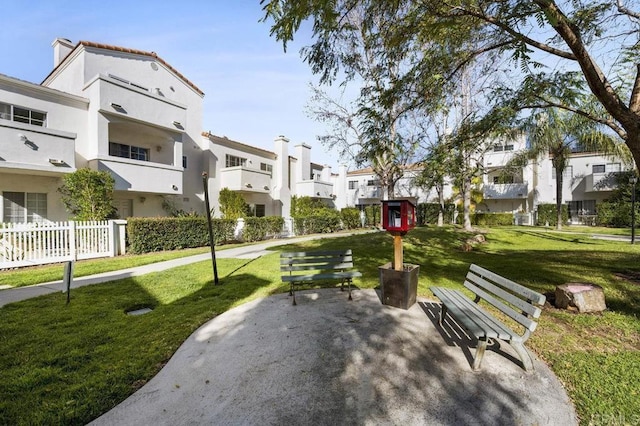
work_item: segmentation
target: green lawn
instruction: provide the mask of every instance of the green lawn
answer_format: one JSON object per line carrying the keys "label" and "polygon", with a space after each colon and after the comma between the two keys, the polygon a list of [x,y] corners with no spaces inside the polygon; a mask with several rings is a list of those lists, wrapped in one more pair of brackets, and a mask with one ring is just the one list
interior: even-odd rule
{"label": "green lawn", "polygon": [[[222,286],[212,286],[211,263],[203,262],[163,272],[74,290],[70,306],[66,306],[64,295],[55,294],[0,307],[0,424],[85,424],[127,397],[157,373],[183,341],[201,324],[221,313],[247,301],[286,290],[279,280],[277,252],[252,261],[220,259],[218,263]],[[584,424],[611,424],[612,419],[634,419],[640,409],[640,368],[640,283],[623,279],[633,273],[640,274],[640,247],[626,243],[592,240],[586,236],[555,233],[533,228],[517,227],[491,230],[487,235],[487,242],[470,252],[459,250],[465,234],[453,228],[422,228],[414,230],[405,237],[405,262],[421,264],[419,294],[430,297],[428,287],[434,285],[459,288],[470,263],[476,263],[539,291],[552,291],[555,285],[570,281],[588,281],[604,286],[610,311],[596,315],[577,315],[547,307],[528,346],[547,362],[566,386]],[[312,241],[280,247],[281,251],[321,249],[352,248],[363,278],[355,283],[362,288],[375,288],[378,284],[378,266],[390,260],[393,252],[392,239],[385,232],[341,238]],[[126,316],[125,311],[145,306],[154,307],[153,312],[139,317]]]}
{"label": "green lawn", "polygon": [[[74,278],[135,267],[209,252],[209,247],[202,247],[180,250],[159,252],[136,255],[128,255],[111,258],[105,258],[76,261],[74,265]],[[53,281],[63,280],[64,264],[49,264],[38,266],[7,270],[0,270],[0,286],[21,287]],[[216,247],[216,250],[223,250],[247,244],[232,244]]]}

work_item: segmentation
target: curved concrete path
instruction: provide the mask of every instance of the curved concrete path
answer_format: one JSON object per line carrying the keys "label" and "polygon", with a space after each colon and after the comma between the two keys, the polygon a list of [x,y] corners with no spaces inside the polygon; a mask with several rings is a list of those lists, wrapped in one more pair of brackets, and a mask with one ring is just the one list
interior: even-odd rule
{"label": "curved concrete path", "polygon": [[382,305],[375,290],[355,290],[353,302],[347,302],[347,295],[334,288],[297,292],[298,305],[293,307],[287,294],[256,300],[226,312],[205,324],[186,340],[158,375],[128,399],[92,423],[96,425],[174,425],[178,424],[257,425],[309,424],[318,425],[355,424],[450,425],[577,425],[575,411],[562,386],[547,366],[538,360],[534,360],[535,372],[524,372],[507,344],[486,352],[482,371],[474,373],[470,367],[473,343],[453,324],[438,325],[439,304],[422,300],[407,311]]}

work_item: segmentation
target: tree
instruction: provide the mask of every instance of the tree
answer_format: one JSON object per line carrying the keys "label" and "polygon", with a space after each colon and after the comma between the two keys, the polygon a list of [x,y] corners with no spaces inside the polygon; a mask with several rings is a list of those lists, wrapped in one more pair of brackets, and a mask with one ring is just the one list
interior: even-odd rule
{"label": "tree", "polygon": [[562,230],[562,215],[564,170],[565,171],[573,150],[599,151],[625,158],[629,158],[628,151],[624,152],[621,145],[616,143],[610,135],[599,131],[597,123],[559,109],[543,109],[530,116],[523,124],[521,128],[528,136],[528,148],[514,155],[507,164],[505,170],[508,173],[526,166],[528,162],[549,155],[556,175],[556,195],[557,229]]}
{"label": "tree", "polygon": [[[635,3],[629,7],[624,0],[594,0],[589,2],[541,0],[478,1],[472,0],[336,0],[312,0],[301,2],[294,0],[263,0],[266,20],[274,20],[270,33],[285,44],[291,40],[303,21],[308,19],[313,22],[314,44],[304,57],[314,71],[329,79],[343,63],[332,52],[332,38],[345,27],[344,15],[355,6],[364,7],[369,20],[383,15],[388,18],[386,28],[377,35],[386,50],[386,57],[392,58],[419,51],[421,56],[386,93],[387,97],[405,97],[417,88],[423,96],[414,96],[414,105],[430,102],[448,90],[449,82],[476,58],[487,55],[503,55],[519,66],[519,73],[512,73],[511,86],[496,87],[489,97],[502,99],[502,107],[516,111],[532,108],[561,108],[607,127],[629,147],[636,164],[640,164],[640,69],[636,60],[640,51],[640,14]],[[576,99],[587,94],[591,102],[576,104]],[[592,109],[580,107],[588,104],[600,106]]]}
{"label": "tree", "polygon": [[[318,88],[314,88],[314,94],[309,111],[311,116],[331,126],[332,133],[319,138],[329,149],[338,148],[342,154],[347,154],[358,166],[369,165],[379,180],[383,191],[383,199],[393,198],[396,183],[399,179],[411,153],[411,139],[404,130],[402,119],[402,98],[385,98],[385,94],[397,79],[401,77],[402,68],[407,58],[400,56],[392,58],[384,54],[386,48],[375,35],[384,29],[387,23],[384,14],[368,18],[363,7],[355,5],[344,14],[344,25],[331,36],[331,46],[332,60],[344,65],[342,86],[357,85],[359,95],[351,105],[346,106],[335,100]],[[302,51],[308,57],[324,53],[313,46]],[[336,73],[322,76],[321,83],[329,84],[336,80]]]}
{"label": "tree", "polygon": [[239,218],[243,218],[247,216],[249,212],[249,206],[244,199],[242,195],[227,188],[221,188],[219,195],[220,212],[223,219],[231,219],[235,220]]}
{"label": "tree", "polygon": [[96,221],[103,220],[115,217],[116,210],[113,206],[113,193],[115,182],[112,176],[107,171],[99,171],[86,168],[81,168],[72,173],[64,175],[62,185],[58,190],[62,196],[62,201],[67,211],[72,215],[75,220],[86,221]]}

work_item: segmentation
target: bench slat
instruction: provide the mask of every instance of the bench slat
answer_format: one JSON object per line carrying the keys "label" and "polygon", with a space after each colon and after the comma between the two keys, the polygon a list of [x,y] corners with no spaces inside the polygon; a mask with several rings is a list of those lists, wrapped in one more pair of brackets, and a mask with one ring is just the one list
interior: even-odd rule
{"label": "bench slat", "polygon": [[331,279],[358,278],[362,276],[361,272],[355,271],[348,272],[322,273],[317,274],[303,275],[285,275],[281,277],[283,282],[288,282],[309,281]]}
{"label": "bench slat", "polygon": [[353,256],[345,256],[343,257],[329,257],[307,258],[293,258],[281,259],[280,264],[283,265],[310,264],[317,263],[330,263],[353,262]]}
{"label": "bench slat", "polygon": [[285,265],[281,266],[281,272],[290,272],[310,270],[340,270],[349,269],[353,268],[353,263],[349,262],[350,263],[328,263],[308,265],[295,265],[291,266]]}
{"label": "bench slat", "polygon": [[505,278],[493,272],[472,263],[470,270],[482,276],[490,279],[503,287],[513,291],[521,295],[527,300],[531,300],[533,304],[540,305],[544,305],[546,298],[544,295],[527,288],[515,282]]}
{"label": "bench slat", "polygon": [[541,313],[541,309],[527,302],[508,292],[470,271],[467,275],[467,279],[476,285],[482,288],[486,288],[490,292],[500,297],[528,314],[533,316],[533,318],[538,318]]}
{"label": "bench slat", "polygon": [[430,289],[447,307],[454,319],[462,324],[464,328],[477,338],[496,338],[508,341],[521,341],[522,337],[502,323],[498,321],[483,309],[467,297],[460,291],[435,287]]}
{"label": "bench slat", "polygon": [[480,288],[465,280],[464,285],[476,294],[502,312],[525,327],[527,329],[531,331],[535,330],[537,323],[531,319],[513,309]]}
{"label": "bench slat", "polygon": [[341,256],[352,255],[352,249],[346,250],[321,251],[307,252],[285,252],[281,253],[281,258],[289,258],[310,257],[317,258],[323,256]]}

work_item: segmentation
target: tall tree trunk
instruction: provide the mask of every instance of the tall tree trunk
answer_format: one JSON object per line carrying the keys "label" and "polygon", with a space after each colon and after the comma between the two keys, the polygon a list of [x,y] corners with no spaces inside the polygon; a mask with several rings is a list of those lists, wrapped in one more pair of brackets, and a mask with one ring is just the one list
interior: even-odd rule
{"label": "tall tree trunk", "polygon": [[563,196],[562,198],[563,190],[563,170],[557,167],[556,168],[556,200],[557,218],[557,222],[556,229],[561,231],[562,227],[562,202]]}
{"label": "tall tree trunk", "polygon": [[445,203],[444,196],[444,189],[443,187],[439,187],[436,189],[438,193],[439,201],[440,209],[439,207],[437,226],[441,228],[444,224]]}
{"label": "tall tree trunk", "polygon": [[463,180],[463,209],[464,229],[467,231],[472,231],[473,229],[471,225],[470,217],[471,197],[471,179],[469,176],[465,176]]}

